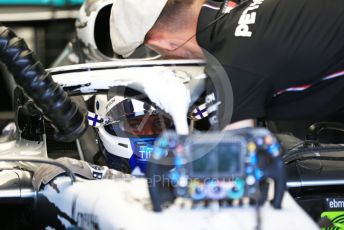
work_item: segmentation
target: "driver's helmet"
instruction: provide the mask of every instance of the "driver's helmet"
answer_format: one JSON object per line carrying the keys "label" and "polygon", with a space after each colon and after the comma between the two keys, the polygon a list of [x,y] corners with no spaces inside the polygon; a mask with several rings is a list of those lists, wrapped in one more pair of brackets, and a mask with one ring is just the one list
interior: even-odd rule
{"label": "driver's helmet", "polygon": [[[114,52],[112,46],[110,34],[110,21],[111,9],[115,0],[86,0],[80,9],[75,23],[76,31],[76,38],[72,43],[74,51],[79,58],[81,63],[86,62],[97,62],[117,60],[123,58],[115,53]],[[129,58],[154,59],[159,57],[156,52],[152,51],[143,45],[138,48],[135,51]]]}
{"label": "driver's helmet", "polygon": [[133,97],[121,96],[97,95],[95,98],[95,112],[101,117],[109,123],[98,128],[99,144],[108,166],[112,168],[123,172],[137,174],[144,174],[147,162],[151,155],[154,142],[156,139],[164,130],[173,128],[173,123],[170,117],[147,101],[135,99]]}

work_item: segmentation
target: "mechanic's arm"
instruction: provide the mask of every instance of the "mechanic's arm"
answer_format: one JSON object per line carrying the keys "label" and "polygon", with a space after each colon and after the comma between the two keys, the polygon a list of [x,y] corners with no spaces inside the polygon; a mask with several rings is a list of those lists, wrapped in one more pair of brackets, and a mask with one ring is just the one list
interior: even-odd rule
{"label": "mechanic's arm", "polygon": [[242,120],[228,125],[223,129],[226,130],[231,130],[250,127],[255,127],[256,125],[256,120],[254,119],[245,119],[247,120]]}

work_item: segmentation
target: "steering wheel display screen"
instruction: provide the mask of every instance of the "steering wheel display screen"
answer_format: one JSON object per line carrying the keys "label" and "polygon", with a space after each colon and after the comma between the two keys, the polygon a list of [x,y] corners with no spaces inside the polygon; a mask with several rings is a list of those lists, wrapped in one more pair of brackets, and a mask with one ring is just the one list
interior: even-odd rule
{"label": "steering wheel display screen", "polygon": [[243,165],[242,161],[243,149],[241,143],[235,142],[221,142],[217,144],[211,143],[193,143],[190,149],[191,155],[193,160],[190,166],[190,173],[191,177],[198,178],[205,178],[210,176],[216,178],[226,178],[238,175],[241,175]]}

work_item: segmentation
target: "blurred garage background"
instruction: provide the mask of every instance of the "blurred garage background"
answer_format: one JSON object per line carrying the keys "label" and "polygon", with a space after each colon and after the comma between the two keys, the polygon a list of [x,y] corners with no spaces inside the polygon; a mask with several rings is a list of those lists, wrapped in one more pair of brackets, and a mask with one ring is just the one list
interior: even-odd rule
{"label": "blurred garage background", "polygon": [[[25,39],[31,49],[35,51],[37,55],[47,69],[61,52],[68,42],[74,35],[74,22],[81,4],[85,0],[0,0],[0,22],[4,25],[10,27],[21,37]],[[11,77],[9,77],[6,68],[0,64],[0,129],[9,120],[13,120],[14,116],[12,102],[13,82]]]}

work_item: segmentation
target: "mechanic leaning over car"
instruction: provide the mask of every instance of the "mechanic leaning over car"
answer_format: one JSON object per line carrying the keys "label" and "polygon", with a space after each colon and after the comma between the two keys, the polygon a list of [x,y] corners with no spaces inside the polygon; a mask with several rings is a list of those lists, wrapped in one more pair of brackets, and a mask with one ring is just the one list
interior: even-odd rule
{"label": "mechanic leaning over car", "polygon": [[344,0],[251,0],[245,1],[238,5],[230,1],[221,2],[197,0],[115,0],[112,10],[110,25],[113,48],[115,52],[125,57],[131,54],[137,47],[143,43],[167,58],[203,58],[203,48],[214,56],[221,64],[227,73],[233,89],[234,103],[232,121],[228,128],[251,126],[255,124],[255,119],[262,118],[278,120],[285,119],[326,119],[344,113]]}

